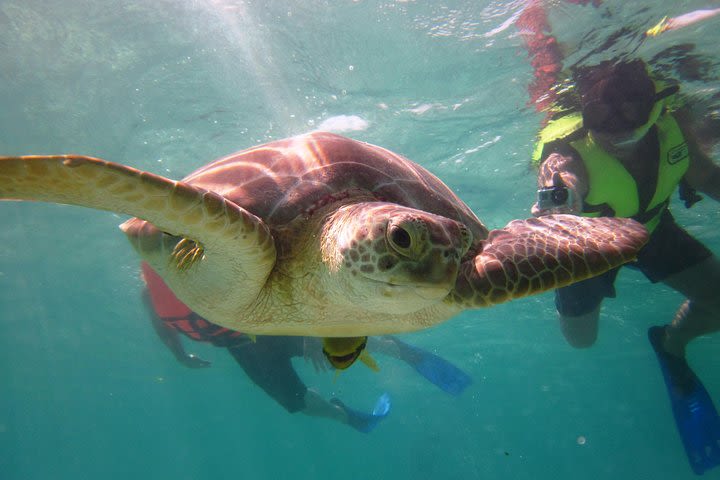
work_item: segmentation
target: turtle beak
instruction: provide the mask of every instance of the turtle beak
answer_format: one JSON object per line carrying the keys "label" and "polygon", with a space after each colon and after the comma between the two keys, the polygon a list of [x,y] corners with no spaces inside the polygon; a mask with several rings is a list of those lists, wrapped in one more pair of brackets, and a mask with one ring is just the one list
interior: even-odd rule
{"label": "turtle beak", "polygon": [[345,338],[323,338],[323,352],[330,363],[335,369],[342,370],[346,369],[352,365],[360,356],[367,344],[367,337],[349,337]]}

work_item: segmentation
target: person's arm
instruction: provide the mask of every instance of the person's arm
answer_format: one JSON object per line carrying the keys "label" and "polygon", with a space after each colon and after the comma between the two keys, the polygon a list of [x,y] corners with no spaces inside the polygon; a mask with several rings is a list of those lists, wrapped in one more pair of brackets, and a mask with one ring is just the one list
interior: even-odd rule
{"label": "person's arm", "polygon": [[572,151],[551,153],[546,160],[542,162],[538,172],[538,188],[565,187],[570,191],[571,204],[550,208],[541,208],[536,202],[532,207],[531,211],[533,216],[539,216],[562,213],[579,215],[582,210],[583,200],[587,194],[588,190],[587,172],[581,160]]}
{"label": "person's arm", "polygon": [[690,164],[688,170],[685,175],[685,179],[690,186],[716,200],[720,202],[720,165],[715,164],[713,160],[701,146],[697,136],[690,126],[691,122],[687,111],[680,111],[675,114],[688,146],[690,158]]}
{"label": "person's arm", "polygon": [[192,354],[188,354],[184,348],[180,337],[177,331],[166,324],[164,320],[157,314],[150,299],[149,293],[145,290],[143,296],[153,328],[159,338],[166,346],[179,362],[189,368],[200,368],[209,367],[212,363]]}

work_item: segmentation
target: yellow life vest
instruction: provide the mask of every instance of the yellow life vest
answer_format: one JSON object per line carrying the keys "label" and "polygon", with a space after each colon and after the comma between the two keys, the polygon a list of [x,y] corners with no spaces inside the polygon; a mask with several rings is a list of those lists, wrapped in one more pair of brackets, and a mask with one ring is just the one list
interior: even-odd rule
{"label": "yellow life vest", "polygon": [[[689,151],[683,135],[676,121],[671,115],[666,113],[661,116],[656,123],[659,151],[658,174],[654,194],[645,208],[641,212],[637,181],[617,159],[595,144],[590,134],[576,141],[571,141],[570,145],[578,151],[587,170],[589,187],[585,200],[586,207],[605,205],[612,209],[614,216],[630,218],[634,217],[645,224],[650,232],[657,226],[660,216],[665,209],[671,195],[681,181],[689,166]],[[601,213],[588,211],[582,215],[589,216],[597,216]],[[644,215],[651,211],[651,216]]]}
{"label": "yellow life vest", "polygon": [[588,194],[585,198],[584,216],[612,215],[619,217],[633,217],[645,224],[646,228],[651,232],[656,227],[672,193],[679,184],[689,165],[689,151],[683,135],[675,119],[668,113],[661,113],[655,124],[659,146],[658,176],[654,194],[647,206],[641,211],[637,182],[617,158],[612,156],[595,143],[590,135],[582,129],[582,118],[580,114],[572,114],[550,123],[540,134],[540,141],[533,156],[533,163],[539,164],[545,144],[555,140],[565,139],[579,154],[587,170],[589,186]]}

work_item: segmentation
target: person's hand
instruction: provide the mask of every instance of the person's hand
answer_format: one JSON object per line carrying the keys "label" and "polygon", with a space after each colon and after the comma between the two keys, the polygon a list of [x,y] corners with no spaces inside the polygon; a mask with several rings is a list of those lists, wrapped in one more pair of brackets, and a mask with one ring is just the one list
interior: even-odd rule
{"label": "person's hand", "polygon": [[304,337],[304,360],[312,364],[316,372],[324,372],[330,369],[330,365],[322,351],[322,342],[320,338],[316,337]]}
{"label": "person's hand", "polygon": [[588,191],[587,180],[587,173],[581,159],[568,155],[562,155],[558,153],[552,153],[542,164],[538,173],[538,189],[557,188],[567,188],[567,201],[559,205],[545,205],[541,209],[537,202],[532,205],[531,214],[536,217],[557,214],[570,214],[577,215],[581,214],[583,207],[583,200]]}
{"label": "person's hand", "polygon": [[555,214],[578,214],[577,209],[571,206],[565,205],[559,206],[549,209],[541,209],[536,202],[531,209],[531,214],[535,217],[537,217]]}
{"label": "person's hand", "polygon": [[196,369],[202,368],[206,368],[211,366],[211,362],[205,360],[193,354],[187,354],[179,360],[186,366],[186,367]]}

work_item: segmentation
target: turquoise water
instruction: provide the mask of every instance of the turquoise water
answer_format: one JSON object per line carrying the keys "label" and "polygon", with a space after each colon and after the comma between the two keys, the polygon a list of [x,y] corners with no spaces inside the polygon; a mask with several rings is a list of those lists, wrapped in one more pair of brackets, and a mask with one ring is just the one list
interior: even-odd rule
{"label": "turquoise water", "polygon": [[[404,364],[381,356],[379,374],[357,366],[335,378],[295,359],[302,377],[326,397],[336,395],[355,408],[367,410],[381,393],[389,392],[394,404],[388,419],[368,436],[329,421],[288,414],[252,385],[225,350],[193,343],[188,348],[214,363],[210,369],[188,370],[176,362],[154,335],[141,302],[137,258],[117,226],[125,217],[75,207],[9,203],[0,205],[0,476],[7,480],[91,478],[118,479],[290,478],[405,479],[678,479],[693,478],[675,428],[659,370],[645,333],[649,326],[668,322],[682,298],[662,285],[650,285],[634,270],[620,273],[617,299],[605,303],[598,342],[592,349],[577,352],[566,345],[556,326],[552,295],[546,294],[462,315],[432,329],[401,336],[458,364],[475,382],[458,399],[445,395]],[[520,36],[509,22],[522,6],[521,2],[309,1],[80,1],[2,0],[0,6],[0,153],[79,153],[101,157],[176,178],[217,157],[259,143],[332,125],[351,137],[379,144],[421,163],[445,180],[491,228],[528,215],[535,183],[528,161],[542,116],[527,106],[527,87],[532,75]],[[593,8],[550,2],[550,19],[571,63],[579,60],[623,27],[639,33],[667,14],[674,15],[709,6],[696,0],[673,4],[612,2]],[[710,77],[720,78],[716,46],[720,38],[720,19],[713,19],[642,43],[632,34],[590,57],[596,61],[628,48],[649,59],[667,47],[691,43],[710,63]],[[720,210],[708,199],[687,212],[675,199],[673,207],[680,222],[715,251],[720,253]],[[689,347],[688,358],[712,395],[720,400],[720,335],[700,338]],[[698,98],[710,100],[720,85],[718,81],[689,83]],[[704,476],[720,479],[720,468]]]}

